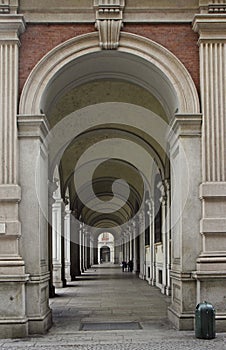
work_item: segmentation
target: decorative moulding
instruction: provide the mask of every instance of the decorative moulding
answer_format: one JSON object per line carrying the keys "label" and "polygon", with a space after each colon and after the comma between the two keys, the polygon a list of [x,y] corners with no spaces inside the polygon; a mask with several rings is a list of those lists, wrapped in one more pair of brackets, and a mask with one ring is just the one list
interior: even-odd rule
{"label": "decorative moulding", "polygon": [[99,44],[102,49],[117,49],[119,45],[120,32],[122,28],[123,24],[123,12],[125,5],[125,0],[94,0],[94,8],[96,12],[96,21],[95,26],[99,33]]}
{"label": "decorative moulding", "polygon": [[209,1],[208,10],[209,13],[226,13],[226,0],[211,0],[213,1]]}
{"label": "decorative moulding", "polygon": [[18,5],[18,0],[0,0],[0,14],[9,14],[9,13],[13,14],[17,13]]}

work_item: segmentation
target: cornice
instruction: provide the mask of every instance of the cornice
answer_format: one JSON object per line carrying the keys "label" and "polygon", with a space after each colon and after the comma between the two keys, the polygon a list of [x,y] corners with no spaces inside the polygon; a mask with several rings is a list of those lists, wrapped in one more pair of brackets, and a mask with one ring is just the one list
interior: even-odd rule
{"label": "cornice", "polygon": [[[39,0],[37,3],[29,0],[23,0],[20,5],[19,12],[23,14],[27,23],[95,23],[95,14],[96,8],[100,2],[104,4],[104,0],[84,0],[80,2],[69,0],[62,2],[62,0]],[[178,23],[185,22],[192,22],[195,14],[199,13],[199,0],[177,0],[173,1],[157,0],[139,0],[139,3],[135,0],[110,0],[115,4],[125,4],[124,13],[124,23],[139,23],[174,22]]]}

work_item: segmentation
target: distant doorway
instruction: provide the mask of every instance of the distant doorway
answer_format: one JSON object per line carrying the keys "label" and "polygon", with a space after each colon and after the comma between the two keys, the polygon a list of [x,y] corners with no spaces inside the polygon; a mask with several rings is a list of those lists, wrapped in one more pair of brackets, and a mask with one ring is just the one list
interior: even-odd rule
{"label": "distant doorway", "polygon": [[107,232],[102,232],[104,233],[99,234],[98,239],[98,263],[106,263],[108,262],[115,263],[115,255],[116,253],[114,243],[115,245],[114,237],[111,233]]}
{"label": "distant doorway", "polygon": [[101,262],[102,262],[106,263],[111,261],[110,250],[110,248],[106,246],[105,246],[101,248],[100,249],[100,258]]}

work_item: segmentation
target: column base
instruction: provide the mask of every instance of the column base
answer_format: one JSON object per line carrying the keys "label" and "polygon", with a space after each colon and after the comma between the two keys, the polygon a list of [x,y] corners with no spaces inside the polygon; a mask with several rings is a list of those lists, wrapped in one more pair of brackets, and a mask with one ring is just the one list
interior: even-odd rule
{"label": "column base", "polygon": [[163,285],[161,287],[161,293],[165,295],[166,295],[166,287],[167,286]]}
{"label": "column base", "polygon": [[72,280],[71,276],[66,276],[65,280],[66,278],[66,283],[69,282],[73,281]]}
{"label": "column base", "polygon": [[168,317],[170,321],[175,327],[176,329],[181,330],[194,330],[194,314],[186,313],[180,313],[176,312],[173,308],[169,307],[168,310]]}
{"label": "column base", "polygon": [[226,314],[217,314],[215,318],[216,322],[215,323],[216,332],[220,333],[221,332],[226,332]]}
{"label": "column base", "polygon": [[166,294],[167,296],[171,296],[171,287],[167,286],[166,289]]}
{"label": "column base", "polygon": [[63,281],[59,281],[61,282],[52,282],[54,283],[54,287],[57,288],[63,288],[64,284]]}
{"label": "column base", "polygon": [[144,275],[141,273],[139,273],[139,278],[143,280],[145,279],[145,275]]}
{"label": "column base", "polygon": [[62,274],[62,265],[59,263],[54,262],[53,264],[52,277],[53,282],[52,280],[52,282],[56,289],[57,288],[61,288],[63,287]]}
{"label": "column base", "polygon": [[28,336],[28,320],[27,318],[21,319],[8,319],[4,318],[4,320],[1,320],[0,318],[0,337],[1,339],[12,338],[24,338]]}
{"label": "column base", "polygon": [[30,318],[28,321],[28,331],[29,335],[34,334],[45,334],[51,328],[52,324],[52,311],[50,308],[47,313],[43,316],[42,317],[38,317]]}

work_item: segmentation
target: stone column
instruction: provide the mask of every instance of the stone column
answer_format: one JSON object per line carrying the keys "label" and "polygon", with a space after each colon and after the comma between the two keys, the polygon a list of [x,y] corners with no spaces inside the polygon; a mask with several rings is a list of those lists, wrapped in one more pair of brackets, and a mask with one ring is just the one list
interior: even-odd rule
{"label": "stone column", "polygon": [[131,260],[132,262],[133,258],[133,236],[131,231],[131,227],[129,227],[129,249],[130,253],[129,260]]}
{"label": "stone column", "polygon": [[166,295],[169,296],[171,295],[171,280],[170,276],[171,266],[171,235],[170,216],[170,187],[169,180],[165,180],[164,183],[165,183],[166,197],[166,223],[165,221],[166,229],[166,272],[167,276],[166,281]]}
{"label": "stone column", "polygon": [[167,209],[166,207],[167,203],[166,192],[164,180],[160,188],[161,192],[161,196],[160,200],[162,209],[162,229],[161,227],[162,233],[162,240],[163,256],[163,260],[162,279],[162,285],[161,290],[162,294],[165,294],[166,290],[167,280],[167,221],[166,223]]}
{"label": "stone column", "polygon": [[80,270],[82,274],[84,271],[84,265],[83,263],[84,259],[83,252],[84,254],[83,245],[83,228],[82,224],[80,224],[79,233],[79,254],[80,260],[79,258],[80,262]]}
{"label": "stone column", "polygon": [[100,249],[98,249],[98,263],[102,262],[101,261],[100,253]]}
{"label": "stone column", "polygon": [[151,264],[150,273],[150,284],[155,287],[156,279],[155,258],[155,218],[154,201],[151,199],[147,201],[148,207],[148,212],[150,224],[150,266]]}
{"label": "stone column", "polygon": [[150,225],[150,284],[154,286],[155,284],[156,279],[155,278],[155,248],[154,244],[155,242],[154,238],[155,234],[154,220],[155,216],[154,209],[154,202],[151,198],[150,200],[147,200],[148,210],[149,219]]}
{"label": "stone column", "polygon": [[86,258],[86,262],[87,260],[86,266],[88,270],[90,267],[90,232],[89,234],[88,230],[86,230],[86,255],[87,253]]}
{"label": "stone column", "polygon": [[123,261],[126,261],[126,245],[125,241],[124,232],[121,234],[123,235],[122,240],[122,249],[123,255],[122,253],[123,257]]}
{"label": "stone column", "polygon": [[57,185],[55,181],[48,181],[48,250],[49,270],[50,274],[49,285],[49,297],[51,298],[55,297],[55,287],[53,284],[53,259],[52,255],[53,251],[52,236],[53,238],[52,229],[52,206],[54,202],[53,196],[53,192],[57,189]]}
{"label": "stone column", "polygon": [[90,264],[91,266],[94,265],[94,241],[92,236],[90,236]]}
{"label": "stone column", "polygon": [[144,213],[142,210],[139,215],[139,231],[140,249],[140,271],[139,276],[141,279],[145,279],[145,242],[144,217]]}
{"label": "stone column", "polygon": [[133,273],[137,274],[137,259],[138,261],[137,252],[137,224],[135,220],[133,220],[132,225],[133,242]]}
{"label": "stone column", "polygon": [[69,209],[69,205],[66,205],[65,209],[64,226],[64,239],[65,243],[64,244],[64,262],[65,274],[65,278],[67,282],[71,281],[70,266],[71,266],[70,251],[71,232],[71,225],[70,227],[71,220],[70,216],[71,214],[71,210]]}
{"label": "stone column", "polygon": [[225,102],[226,82],[226,4],[222,2],[220,6],[212,2],[208,14],[196,15],[193,28],[199,35],[200,64],[201,88],[201,97],[203,114],[202,155],[202,164],[203,168],[202,177],[202,183],[200,187],[200,195],[202,202],[202,218],[200,228],[202,236],[202,250],[197,261],[197,270],[194,276],[198,280],[197,289],[197,303],[201,300],[207,300],[213,304],[216,310],[217,330],[225,329],[226,323],[225,285],[226,271],[226,137],[226,106]]}
{"label": "stone column", "polygon": [[1,16],[0,21],[0,127],[0,293],[1,297],[0,306],[0,337],[19,337],[28,335],[28,320],[26,315],[25,300],[25,284],[29,277],[25,273],[24,261],[19,250],[19,242],[21,235],[21,228],[18,213],[18,206],[21,199],[21,190],[18,179],[18,161],[17,124],[18,82],[19,36],[25,29],[23,17],[19,15],[12,15],[6,14]]}
{"label": "stone column", "polygon": [[73,211],[70,215],[70,270],[71,280],[73,281],[77,278],[75,277],[81,275],[80,256],[80,238],[79,236],[80,226],[79,222],[76,217],[77,213]]}
{"label": "stone column", "polygon": [[53,199],[54,197],[55,202],[52,207],[52,220],[53,248],[53,283],[56,288],[58,288],[63,287],[62,272],[62,236],[64,236],[64,210],[65,210],[63,201],[61,197],[60,198],[59,188],[58,190],[54,192]]}
{"label": "stone column", "polygon": [[86,242],[86,234],[84,226],[84,225],[83,223],[82,236],[82,243],[83,241],[82,246],[83,252],[82,256],[83,254],[83,271],[86,271],[87,269],[87,257]]}
{"label": "stone column", "polygon": [[169,309],[169,317],[178,329],[193,329],[194,325],[194,312],[196,305],[196,282],[191,275],[196,269],[196,259],[200,252],[201,248],[201,239],[199,231],[199,224],[201,216],[201,204],[199,198],[199,187],[201,180],[201,115],[182,115],[176,114],[171,124],[171,131],[169,137],[170,152],[171,172],[171,214],[172,250],[172,268],[171,272],[172,288],[172,303]]}
{"label": "stone column", "polygon": [[40,333],[45,333],[47,329],[51,326],[51,313],[48,302],[49,292],[49,281],[50,275],[49,271],[48,250],[48,152],[45,140],[49,130],[47,122],[44,115],[34,116],[27,116],[18,115],[18,123],[20,160],[19,164],[20,176],[20,181],[22,192],[22,199],[19,206],[19,212],[22,224],[22,234],[20,242],[20,249],[26,265],[26,271],[30,276],[29,280],[26,286],[26,309],[29,325],[29,334]]}

